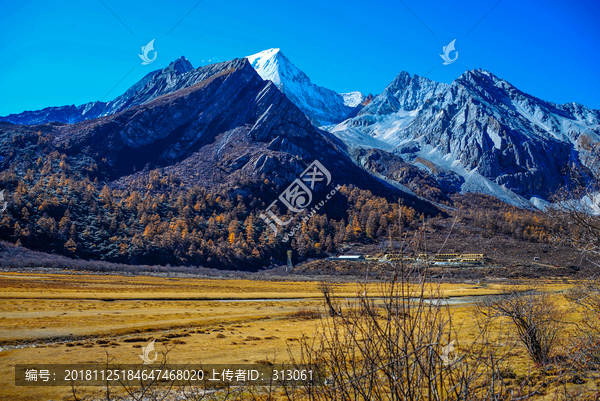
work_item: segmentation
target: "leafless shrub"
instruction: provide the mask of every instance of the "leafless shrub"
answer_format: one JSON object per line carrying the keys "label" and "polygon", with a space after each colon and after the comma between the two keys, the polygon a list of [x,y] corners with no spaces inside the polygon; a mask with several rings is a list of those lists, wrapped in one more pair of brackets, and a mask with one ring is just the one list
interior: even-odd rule
{"label": "leafless shrub", "polygon": [[290,357],[296,366],[311,366],[318,370],[323,380],[306,383],[297,388],[285,388],[288,399],[327,400],[493,400],[506,399],[507,391],[502,378],[502,368],[506,369],[506,348],[490,346],[488,324],[481,324],[479,336],[468,344],[458,343],[458,329],[453,321],[453,312],[443,300],[437,285],[427,279],[427,271],[406,268],[396,265],[394,278],[369,297],[361,290],[356,300],[349,300],[344,304],[343,315],[322,319],[316,336],[311,339],[304,337],[300,340],[300,356],[295,358],[290,351]]}
{"label": "leafless shrub", "polygon": [[574,370],[578,372],[583,372],[596,371],[600,369],[600,280],[591,277],[589,280],[577,284],[565,292],[564,296],[571,304],[576,306],[575,312],[581,312],[582,318],[572,336],[570,336],[570,342],[567,354]]}
{"label": "leafless shrub", "polygon": [[481,314],[492,317],[506,317],[510,319],[517,331],[520,340],[526,348],[533,361],[541,367],[551,362],[559,336],[564,327],[562,320],[563,314],[550,294],[540,292],[533,288],[523,291],[518,291],[514,288],[506,287],[500,295],[488,297],[478,305],[478,310]]}
{"label": "leafless shrub", "polygon": [[[235,388],[226,385],[219,388],[204,386],[194,386],[190,385],[175,387],[174,380],[161,383],[164,379],[153,377],[132,383],[125,379],[121,379],[115,383],[107,380],[106,385],[101,388],[83,388],[72,385],[72,396],[74,401],[159,401],[177,399],[194,400],[198,401],[203,400],[207,401],[228,399],[233,400],[255,399],[244,396],[242,388]],[[156,370],[163,371],[170,366],[168,360],[168,353],[176,347],[164,346],[164,351],[160,352],[161,357],[157,362],[158,366],[152,366]],[[114,359],[106,352],[106,368],[114,369]]]}
{"label": "leafless shrub", "polygon": [[600,209],[600,196],[597,194],[599,189],[597,184],[593,183],[589,185],[570,188],[562,188],[553,196],[554,206],[548,209],[549,213],[558,224],[555,236],[555,240],[566,243],[582,251],[584,256],[595,256],[600,255],[600,216],[598,212]]}
{"label": "leafless shrub", "polygon": [[[578,141],[578,145],[583,164],[588,167],[569,166],[565,174],[568,178],[567,184],[555,193],[552,198],[554,205],[546,211],[559,223],[555,235],[555,240],[565,242],[578,249],[582,250],[584,257],[590,256],[597,257],[600,253],[600,142],[593,142],[588,135],[581,135]],[[587,259],[598,268],[598,261]]]}
{"label": "leafless shrub", "polygon": [[340,307],[336,302],[334,298],[336,284],[329,280],[324,280],[319,282],[318,287],[319,291],[323,294],[323,297],[329,313],[331,317],[338,315],[340,312]]}
{"label": "leafless shrub", "polygon": [[[541,390],[532,387],[525,377],[520,387],[508,389],[505,380],[513,380],[508,359],[513,346],[493,324],[494,316],[481,314],[476,315],[476,337],[463,342],[460,338],[460,326],[456,325],[453,316],[454,312],[444,300],[438,284],[431,279],[428,264],[406,266],[401,262],[392,265],[392,279],[379,287],[379,291],[358,291],[358,298],[345,302],[342,314],[330,313],[331,317],[323,318],[315,336],[311,339],[304,337],[299,341],[300,351],[297,358],[290,348],[289,354],[293,365],[314,367],[320,379],[284,387],[288,400],[448,400],[513,400],[529,398]],[[421,250],[427,253],[425,228],[416,237]],[[400,241],[400,251],[396,260],[402,260],[404,241]],[[325,297],[325,307],[332,310]]]}
{"label": "leafless shrub", "polygon": [[[567,300],[582,307],[586,311],[592,313],[593,315],[600,316],[600,281],[596,278],[590,278],[588,280],[578,283],[573,287],[567,290],[564,295]],[[594,326],[594,330],[598,330],[598,328]]]}

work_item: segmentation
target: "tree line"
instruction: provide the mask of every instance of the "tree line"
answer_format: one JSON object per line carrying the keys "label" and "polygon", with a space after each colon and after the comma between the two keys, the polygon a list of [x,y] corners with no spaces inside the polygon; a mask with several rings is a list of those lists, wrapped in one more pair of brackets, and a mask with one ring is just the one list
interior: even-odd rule
{"label": "tree line", "polygon": [[[233,268],[244,270],[285,263],[287,249],[292,249],[296,260],[325,256],[340,249],[341,244],[359,241],[366,242],[382,237],[399,224],[408,225],[417,218],[415,210],[374,195],[370,192],[345,184],[321,211],[304,223],[292,241],[284,245],[259,216],[282,190],[265,177],[258,181],[238,182],[234,189],[220,191],[199,186],[183,187],[175,176],[158,170],[138,174],[125,185],[108,184],[93,180],[85,172],[94,170],[92,162],[85,168],[74,168],[65,154],[54,151],[45,157],[40,157],[25,167],[12,165],[0,173],[0,186],[6,189],[8,208],[0,218],[0,238],[32,249],[80,258],[135,264],[170,264]],[[404,210],[400,219],[399,207]]]}

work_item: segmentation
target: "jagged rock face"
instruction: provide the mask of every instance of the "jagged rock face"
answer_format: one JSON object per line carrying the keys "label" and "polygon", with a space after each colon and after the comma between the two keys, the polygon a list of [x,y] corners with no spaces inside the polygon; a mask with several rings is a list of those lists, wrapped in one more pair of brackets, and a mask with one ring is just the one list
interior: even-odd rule
{"label": "jagged rock face", "polygon": [[368,106],[366,105],[370,104],[374,97],[373,94],[369,93],[364,99],[361,104],[363,106]]}
{"label": "jagged rock face", "polygon": [[[598,113],[576,107],[580,117],[570,110],[573,106],[563,107],[539,100],[519,91],[511,85],[487,72],[473,71],[464,74],[458,79],[440,96],[435,96],[430,104],[426,104],[411,124],[398,133],[399,137],[424,137],[424,142],[438,147],[445,154],[450,154],[470,171],[476,169],[483,176],[525,197],[536,195],[547,197],[564,183],[566,166],[572,159],[573,143],[583,130],[590,132],[598,132]],[[579,125],[583,117],[592,123],[588,128]]]}
{"label": "jagged rock face", "polygon": [[96,101],[77,106],[72,105],[68,106],[50,107],[35,111],[26,111],[18,114],[14,114],[4,117],[0,117],[0,121],[5,121],[17,124],[42,124],[54,121],[71,124],[117,113],[135,105],[142,104],[165,94],[173,92],[184,87],[187,81],[184,77],[187,72],[194,70],[190,62],[185,57],[181,57],[163,69],[151,72],[126,91],[124,94],[109,102]]}
{"label": "jagged rock face", "polygon": [[397,112],[400,110],[411,111],[424,106],[428,101],[444,92],[448,86],[447,84],[435,82],[423,77],[415,76],[411,78],[409,74],[403,71],[388,85],[382,93],[374,98],[360,111],[359,115],[368,114],[385,115]]}
{"label": "jagged rock face", "polygon": [[[578,139],[583,135],[590,138],[591,142],[600,140],[600,111],[576,104],[557,105],[523,93],[507,82],[486,71],[474,70],[465,73],[450,85],[439,84],[422,77],[411,77],[406,73],[399,74],[391,84],[356,116],[329,130],[345,141],[349,147],[366,145],[377,148],[383,142],[386,150],[401,154],[407,162],[412,162],[418,157],[437,165],[437,169],[444,170],[443,163],[447,173],[458,172],[467,180],[475,173],[481,176],[475,190],[479,191],[487,186],[484,181],[498,185],[491,194],[496,195],[507,190],[528,199],[534,195],[546,198],[565,182],[565,169],[568,164],[585,165],[587,161],[580,157]],[[463,190],[472,190],[468,185]]]}

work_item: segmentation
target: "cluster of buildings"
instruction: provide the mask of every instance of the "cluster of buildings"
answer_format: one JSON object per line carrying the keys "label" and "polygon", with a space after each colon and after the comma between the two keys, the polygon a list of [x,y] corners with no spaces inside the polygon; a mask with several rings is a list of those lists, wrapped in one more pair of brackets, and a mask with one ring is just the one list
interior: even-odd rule
{"label": "cluster of buildings", "polygon": [[406,262],[408,263],[421,261],[424,262],[429,262],[435,265],[484,265],[487,259],[485,254],[453,254],[438,254],[434,255],[422,254],[417,254],[409,256],[403,256],[396,254],[366,255],[341,255],[334,257],[330,257],[329,260],[340,261],[364,261],[389,262]]}

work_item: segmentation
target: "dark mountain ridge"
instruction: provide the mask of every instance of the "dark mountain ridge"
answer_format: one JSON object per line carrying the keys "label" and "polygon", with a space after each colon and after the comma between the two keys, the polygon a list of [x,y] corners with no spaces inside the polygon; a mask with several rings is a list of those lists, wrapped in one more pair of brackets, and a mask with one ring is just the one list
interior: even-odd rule
{"label": "dark mountain ridge", "polygon": [[186,73],[194,69],[190,62],[182,56],[163,69],[150,72],[143,78],[121,95],[109,102],[96,101],[87,103],[77,106],[73,105],[53,107],[48,107],[40,110],[30,111],[25,111],[21,113],[0,117],[0,121],[10,122],[15,124],[32,125],[50,122],[75,123],[116,113],[130,107],[144,103],[164,94],[172,92],[183,86],[179,85],[179,78]]}

